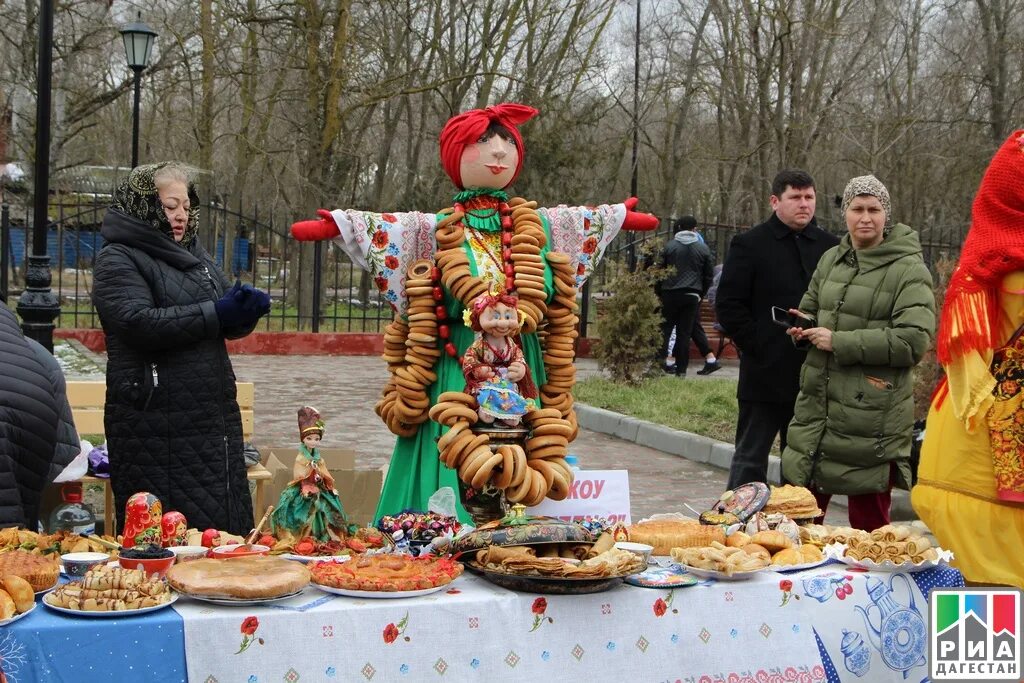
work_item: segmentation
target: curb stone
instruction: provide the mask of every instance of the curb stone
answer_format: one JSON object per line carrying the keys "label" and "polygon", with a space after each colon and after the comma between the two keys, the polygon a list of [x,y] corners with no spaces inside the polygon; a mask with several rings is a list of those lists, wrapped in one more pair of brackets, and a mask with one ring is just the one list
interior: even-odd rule
{"label": "curb stone", "polygon": [[[734,452],[734,445],[706,437],[577,402],[574,406],[580,427],[626,440],[649,448],[728,471]],[[909,492],[901,489],[894,489],[892,493],[891,513],[893,520],[901,521],[917,519],[911,506]],[[781,477],[781,462],[779,456],[769,455],[768,483],[779,484]],[[831,504],[844,508],[848,507],[846,496],[837,495],[832,498]]]}

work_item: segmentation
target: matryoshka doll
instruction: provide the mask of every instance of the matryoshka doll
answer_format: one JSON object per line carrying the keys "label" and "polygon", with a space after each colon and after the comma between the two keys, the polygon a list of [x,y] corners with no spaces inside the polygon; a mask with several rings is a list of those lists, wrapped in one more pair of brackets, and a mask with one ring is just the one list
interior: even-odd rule
{"label": "matryoshka doll", "polygon": [[187,521],[184,515],[177,511],[170,511],[162,515],[162,542],[164,547],[187,545]]}
{"label": "matryoshka doll", "polygon": [[126,504],[122,546],[127,547],[154,545],[161,546],[162,505],[158,497],[148,492],[137,492],[130,497]]}

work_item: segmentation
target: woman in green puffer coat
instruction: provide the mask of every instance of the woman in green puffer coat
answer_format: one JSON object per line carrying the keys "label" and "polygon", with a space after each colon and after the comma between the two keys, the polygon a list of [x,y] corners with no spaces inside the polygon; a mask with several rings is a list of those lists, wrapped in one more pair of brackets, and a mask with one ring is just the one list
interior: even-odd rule
{"label": "woman in green puffer coat", "polygon": [[872,175],[852,179],[845,189],[842,206],[849,233],[821,258],[798,312],[815,319],[808,329],[789,328],[795,343],[812,345],[801,371],[800,388],[782,459],[783,480],[812,489],[823,512],[833,494],[849,495],[850,526],[868,531],[889,523],[890,494],[893,483],[908,489],[911,481],[909,463],[913,422],[912,370],[932,344],[936,321],[932,276],[923,262],[918,234],[904,224],[889,225],[890,203],[887,189]]}

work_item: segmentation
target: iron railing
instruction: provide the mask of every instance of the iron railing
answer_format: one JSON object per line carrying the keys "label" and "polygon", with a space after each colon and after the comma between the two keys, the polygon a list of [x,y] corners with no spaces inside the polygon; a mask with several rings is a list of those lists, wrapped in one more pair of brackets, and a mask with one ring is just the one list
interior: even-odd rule
{"label": "iron railing", "polygon": [[[251,213],[243,214],[240,201],[236,211],[218,202],[204,206],[204,245],[223,267],[228,243],[232,253],[224,272],[270,292],[275,307],[261,322],[260,330],[310,330],[314,332],[380,332],[392,316],[391,309],[366,272],[356,267],[340,249],[325,247],[322,242],[307,250],[289,237],[288,228],[294,217],[281,212],[261,211],[259,204],[253,203]],[[92,267],[103,241],[98,230],[110,199],[102,195],[78,196],[55,203],[50,210],[57,217],[49,227],[48,251],[53,268],[53,288],[60,296],[62,308],[59,328],[97,328],[100,324],[91,300]],[[657,251],[673,236],[668,221],[662,229],[649,233],[621,233],[612,243],[584,288],[581,310],[581,335],[586,336],[589,322],[593,319],[593,302],[608,296],[612,282],[627,270],[630,246],[642,252],[645,244],[652,242]],[[0,298],[13,304],[24,285],[24,268],[31,246],[30,210],[16,216],[14,208],[4,203],[0,212]],[[966,225],[930,229],[921,237],[925,260],[931,267],[939,257],[956,258],[966,232]],[[697,227],[718,263],[723,261],[732,237],[748,227],[707,223]],[[311,257],[314,261],[310,277],[298,277]],[[300,307],[297,303],[308,299],[312,305]]]}

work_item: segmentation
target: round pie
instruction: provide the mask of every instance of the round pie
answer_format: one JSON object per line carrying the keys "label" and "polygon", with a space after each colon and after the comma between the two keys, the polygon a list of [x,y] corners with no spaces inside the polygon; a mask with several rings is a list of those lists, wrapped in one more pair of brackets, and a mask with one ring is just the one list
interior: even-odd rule
{"label": "round pie", "polygon": [[335,588],[368,591],[408,591],[426,589],[448,584],[463,572],[462,564],[448,558],[430,557],[414,557],[401,555],[372,555],[360,557],[345,563],[316,563],[311,570],[314,583]]}
{"label": "round pie", "polygon": [[204,597],[247,599],[269,599],[296,593],[309,584],[310,572],[303,564],[284,559],[262,556],[253,556],[228,559],[202,559],[175,565],[168,570],[167,579],[172,587],[188,595]]}
{"label": "round pie", "polygon": [[59,574],[59,564],[55,556],[33,554],[19,549],[0,553],[0,577],[11,575],[18,576],[26,580],[31,586],[35,593],[53,587],[57,582]]}

